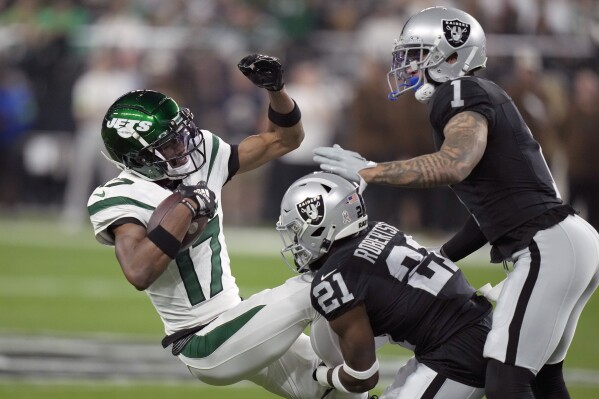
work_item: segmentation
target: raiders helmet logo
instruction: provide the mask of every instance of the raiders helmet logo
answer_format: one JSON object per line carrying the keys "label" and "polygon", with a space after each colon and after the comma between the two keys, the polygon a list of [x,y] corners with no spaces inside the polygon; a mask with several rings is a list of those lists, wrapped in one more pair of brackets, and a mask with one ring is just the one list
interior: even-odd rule
{"label": "raiders helmet logo", "polygon": [[298,211],[303,220],[312,225],[319,225],[322,221],[324,217],[324,205],[323,200],[321,194],[320,196],[308,198],[301,202],[296,205]]}
{"label": "raiders helmet logo", "polygon": [[466,23],[456,19],[457,20],[443,20],[443,30],[445,37],[447,41],[452,47],[456,48],[464,45],[468,38],[470,34],[470,25]]}

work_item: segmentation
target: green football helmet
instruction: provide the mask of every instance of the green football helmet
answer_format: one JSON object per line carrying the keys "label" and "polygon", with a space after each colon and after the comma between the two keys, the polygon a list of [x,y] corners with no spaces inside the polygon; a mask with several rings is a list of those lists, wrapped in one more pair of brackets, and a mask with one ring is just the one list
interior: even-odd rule
{"label": "green football helmet", "polygon": [[205,142],[202,131],[193,123],[193,115],[188,108],[180,108],[173,99],[159,92],[148,90],[136,90],[121,96],[108,110],[103,121],[101,134],[108,154],[107,158],[120,168],[147,180],[154,181],[166,179],[177,180],[185,177],[200,169],[205,164]]}

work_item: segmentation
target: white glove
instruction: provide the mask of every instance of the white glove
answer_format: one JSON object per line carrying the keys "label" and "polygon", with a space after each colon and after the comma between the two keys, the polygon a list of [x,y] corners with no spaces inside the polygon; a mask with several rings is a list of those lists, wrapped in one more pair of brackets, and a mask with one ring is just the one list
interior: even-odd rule
{"label": "white glove", "polygon": [[315,149],[313,159],[316,163],[320,164],[320,168],[324,171],[335,173],[344,178],[359,184],[359,193],[361,194],[365,189],[367,185],[364,179],[360,176],[359,171],[363,169],[370,168],[377,166],[376,162],[368,161],[356,152],[345,150],[336,144],[332,147],[320,147]]}

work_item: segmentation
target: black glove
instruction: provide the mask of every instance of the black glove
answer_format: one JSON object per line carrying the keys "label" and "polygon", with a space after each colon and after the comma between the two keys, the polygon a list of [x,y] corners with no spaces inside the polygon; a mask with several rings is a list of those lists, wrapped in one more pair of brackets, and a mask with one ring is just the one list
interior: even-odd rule
{"label": "black glove", "polygon": [[243,74],[257,86],[272,91],[279,91],[284,87],[283,78],[283,68],[278,58],[260,54],[252,54],[245,57],[238,63],[238,67]]}
{"label": "black glove", "polygon": [[201,181],[196,185],[187,185],[181,184],[177,187],[176,191],[180,193],[185,198],[191,199],[197,206],[197,215],[202,216],[206,216],[211,219],[215,214],[217,209],[216,198],[214,192],[207,187],[207,183],[205,181]]}

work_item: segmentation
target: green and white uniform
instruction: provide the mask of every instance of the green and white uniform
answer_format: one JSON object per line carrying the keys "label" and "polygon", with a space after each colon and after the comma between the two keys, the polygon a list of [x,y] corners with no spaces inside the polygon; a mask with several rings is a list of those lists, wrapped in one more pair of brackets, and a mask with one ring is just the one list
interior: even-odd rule
{"label": "green and white uniform", "polygon": [[[287,398],[321,398],[325,389],[313,380],[311,376],[319,361],[303,331],[317,315],[310,302],[310,275],[302,275],[291,278],[279,287],[262,291],[242,301],[231,268],[223,231],[223,211],[219,205],[217,213],[209,222],[202,236],[187,250],[181,252],[154,283],[145,290],[164,323],[166,333],[170,334],[183,329],[205,325],[184,347],[179,357],[199,380],[215,385],[228,385],[244,379],[250,380],[274,393]],[[88,209],[97,240],[104,245],[114,245],[114,239],[107,230],[110,225],[119,220],[132,217],[146,226],[154,210],[172,191],[153,183],[124,170],[119,176],[94,190],[88,202]],[[203,134],[206,141],[206,162],[203,167],[183,180],[183,184],[196,184],[203,179],[221,203],[221,189],[237,170],[229,171],[232,146],[204,129]],[[363,398],[367,395],[334,393],[328,395],[333,398]]]}
{"label": "green and white uniform", "polygon": [[[171,334],[179,330],[209,323],[225,310],[232,308],[240,302],[239,291],[231,272],[230,263],[222,227],[223,215],[222,210],[219,206],[217,213],[209,222],[202,236],[187,250],[181,252],[168,266],[162,275],[145,291],[151,300],[163,321],[166,333]],[[142,179],[124,170],[118,177],[99,187],[93,192],[88,203],[88,208],[97,240],[103,244],[114,245],[113,237],[106,229],[118,219],[133,218],[146,225],[159,203],[173,192],[153,182]],[[207,181],[209,188],[215,193],[217,202],[220,203],[221,189],[229,177],[228,163],[232,147],[210,132],[204,131],[207,148],[211,148],[205,166],[183,180],[183,184],[196,184],[202,180]]]}

